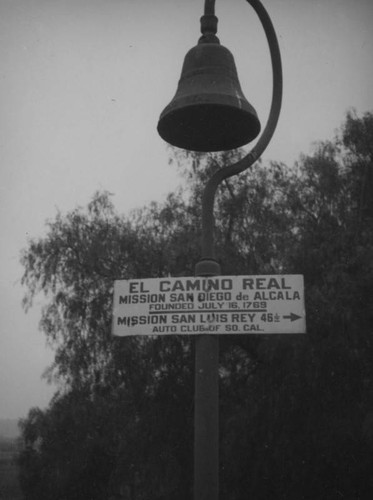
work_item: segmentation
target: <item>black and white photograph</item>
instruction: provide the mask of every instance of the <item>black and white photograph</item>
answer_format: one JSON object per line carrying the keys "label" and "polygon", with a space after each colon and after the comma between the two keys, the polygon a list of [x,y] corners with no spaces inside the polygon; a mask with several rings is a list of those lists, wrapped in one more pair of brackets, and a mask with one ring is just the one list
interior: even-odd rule
{"label": "black and white photograph", "polygon": [[0,0],[0,500],[370,500],[373,496],[373,6],[372,0]]}

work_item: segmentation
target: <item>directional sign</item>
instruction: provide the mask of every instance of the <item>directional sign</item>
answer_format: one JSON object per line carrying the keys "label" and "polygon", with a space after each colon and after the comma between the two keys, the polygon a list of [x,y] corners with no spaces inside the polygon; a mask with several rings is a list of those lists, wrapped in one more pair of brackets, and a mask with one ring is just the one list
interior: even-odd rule
{"label": "directional sign", "polygon": [[136,280],[116,280],[114,286],[114,300],[112,333],[116,336],[138,335],[197,334],[256,334],[279,333],[306,333],[303,275],[261,275],[259,276],[235,276],[163,278]]}

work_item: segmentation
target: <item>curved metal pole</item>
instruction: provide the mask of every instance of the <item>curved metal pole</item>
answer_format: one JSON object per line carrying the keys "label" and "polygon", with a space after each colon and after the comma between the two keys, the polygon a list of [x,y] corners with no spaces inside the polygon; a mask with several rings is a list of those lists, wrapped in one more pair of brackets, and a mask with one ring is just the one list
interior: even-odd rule
{"label": "curved metal pole", "polygon": [[[246,0],[255,10],[261,22],[266,35],[269,46],[272,66],[273,80],[272,101],[269,116],[265,127],[257,143],[251,151],[242,159],[236,163],[222,168],[211,177],[205,188],[202,201],[202,258],[211,258],[214,254],[213,242],[214,220],[213,210],[214,206],[214,200],[217,188],[223,180],[243,172],[253,165],[258,159],[266,148],[271,139],[276,128],[281,108],[282,98],[282,65],[280,52],[276,34],[270,18],[266,10],[259,0]],[[215,0],[205,0],[205,11],[214,12],[214,8]]]}

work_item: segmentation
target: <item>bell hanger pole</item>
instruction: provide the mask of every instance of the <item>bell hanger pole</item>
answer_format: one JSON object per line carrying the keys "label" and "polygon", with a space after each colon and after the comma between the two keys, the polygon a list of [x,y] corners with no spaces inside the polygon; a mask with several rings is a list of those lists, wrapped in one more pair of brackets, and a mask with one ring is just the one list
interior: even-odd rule
{"label": "bell hanger pole", "polygon": [[[282,78],[282,66],[279,46],[276,34],[271,20],[266,10],[259,0],[246,0],[253,8],[256,12],[261,22],[265,32],[270,52],[272,68],[272,99],[270,111],[266,125],[261,135],[256,144],[246,156],[236,163],[222,168],[213,175],[208,182],[205,188],[202,201],[202,258],[208,258],[214,254],[213,243],[214,217],[213,212],[214,200],[217,188],[222,181],[232,176],[237,175],[248,169],[257,161],[268,145],[273,135],[276,128],[281,108],[283,83]],[[205,14],[214,15],[214,10],[215,0],[205,0]]]}
{"label": "bell hanger pole", "polygon": [[[196,338],[195,371],[194,445],[194,500],[219,500],[219,378],[218,374],[219,362],[219,341],[218,336],[210,335],[201,335]],[[269,116],[265,127],[256,144],[246,156],[236,163],[223,167],[214,174],[206,184],[202,200],[202,238],[201,259],[195,266],[195,276],[215,276],[220,274],[220,266],[215,259],[214,248],[214,201],[217,188],[222,181],[232,176],[237,175],[248,169],[258,160],[270,141],[276,128],[280,112],[282,99],[282,67],[279,46],[273,26],[269,16],[259,0],[247,0],[256,12],[261,22],[266,35],[269,46],[272,66],[273,82],[272,99]],[[215,0],[205,0],[205,14],[201,19],[202,37],[215,37],[216,29],[212,31],[206,27],[217,25],[217,19],[214,12]]]}
{"label": "bell hanger pole", "polygon": [[[243,94],[239,82],[233,56],[228,49],[222,46],[216,35],[218,20],[215,14],[215,0],[205,0],[204,14],[201,18],[201,36],[196,46],[189,50],[185,57],[181,75],[175,96],[161,113],[157,127],[160,136],[167,142],[178,147],[194,151],[207,152],[231,150],[249,143],[260,134],[260,124],[256,111]],[[219,407],[218,388],[219,340],[217,335],[197,335],[195,347],[194,465],[194,500],[218,500],[219,473],[219,427],[218,423]],[[282,98],[282,69],[280,52],[274,28],[267,12],[259,0],[247,0],[257,14],[263,26],[269,47],[272,67],[273,83],[271,108],[266,125],[255,146],[239,161],[231,165],[224,166],[207,181],[202,198],[202,225],[201,258],[195,267],[195,275],[203,277],[218,276],[221,272],[214,253],[214,202],[217,189],[221,182],[250,168],[265,150],[273,135],[279,118]]]}

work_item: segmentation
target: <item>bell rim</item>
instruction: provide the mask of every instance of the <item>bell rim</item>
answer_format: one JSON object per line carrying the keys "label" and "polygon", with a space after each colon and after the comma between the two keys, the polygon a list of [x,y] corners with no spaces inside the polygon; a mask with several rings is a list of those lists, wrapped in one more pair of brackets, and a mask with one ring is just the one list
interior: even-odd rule
{"label": "bell rim", "polygon": [[[246,145],[251,142],[259,135],[261,128],[261,124],[254,108],[250,105],[250,109],[234,107],[227,104],[205,103],[196,103],[186,106],[174,106],[166,107],[162,113],[158,122],[157,129],[160,136],[168,143],[176,147],[192,151],[203,152],[215,152],[236,149]],[[221,113],[224,115],[228,110],[235,119],[226,121],[227,125],[225,128],[227,134],[216,134],[217,139],[212,139],[207,132],[206,135],[204,128],[208,129],[210,125],[214,123],[214,120],[206,120],[205,116],[210,115],[213,108],[215,115]],[[200,121],[202,127],[187,126],[187,112],[191,112],[195,113],[196,108],[200,108],[202,118]],[[219,130],[223,130],[222,124],[225,120],[221,120]],[[187,127],[192,132],[189,134],[184,131]],[[198,131],[201,127],[201,132],[199,136]],[[235,129],[236,135],[232,132]]]}

